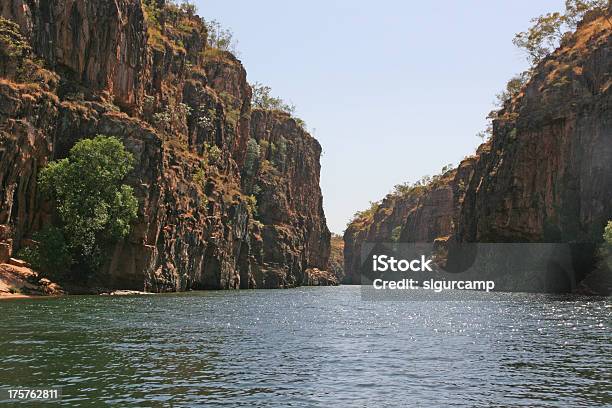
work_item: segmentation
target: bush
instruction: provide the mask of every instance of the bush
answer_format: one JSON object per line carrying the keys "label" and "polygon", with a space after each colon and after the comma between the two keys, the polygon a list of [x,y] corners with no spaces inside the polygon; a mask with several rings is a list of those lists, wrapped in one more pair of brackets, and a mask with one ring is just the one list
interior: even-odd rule
{"label": "bush", "polygon": [[508,81],[504,90],[496,95],[496,106],[503,107],[504,103],[509,100],[517,96],[528,81],[530,77],[530,71],[526,71],[521,73],[514,76]]}
{"label": "bush", "polygon": [[402,226],[400,225],[398,226],[397,226],[392,230],[391,237],[390,237],[392,242],[399,242],[400,237],[402,229]]}
{"label": "bush", "polygon": [[354,222],[366,221],[372,218],[377,211],[380,207],[381,202],[374,202],[370,201],[370,207],[365,210],[356,212],[351,219],[348,224],[349,225]]}
{"label": "bush", "polygon": [[246,154],[243,171],[246,175],[250,177],[254,176],[256,171],[260,156],[260,147],[255,138],[250,138],[247,143],[247,147]]}
{"label": "bush", "polygon": [[203,187],[205,186],[206,178],[206,174],[204,169],[203,168],[199,168],[196,172],[193,177],[193,181],[199,185]]}
{"label": "bush", "polygon": [[207,148],[207,156],[209,163],[213,164],[217,163],[221,156],[221,150],[218,146],[214,145]]}
{"label": "bush", "polygon": [[[73,259],[94,271],[99,268],[103,247],[128,235],[130,231],[130,224],[137,216],[138,203],[133,193],[133,188],[121,183],[127,174],[133,167],[133,156],[127,152],[119,139],[100,135],[92,139],[81,140],[70,150],[69,157],[49,164],[39,175],[39,183],[42,191],[54,202],[61,221],[61,230]],[[49,250],[49,244],[41,241],[39,245],[41,255]]]}
{"label": "bush", "polygon": [[34,234],[33,238],[36,243],[35,245],[23,248],[18,252],[18,257],[25,260],[35,269],[50,277],[63,277],[68,273],[73,262],[72,253],[61,229],[56,227],[51,226],[40,231]]}
{"label": "bush", "polygon": [[250,196],[246,196],[246,201],[247,209],[249,213],[252,217],[258,217],[257,201],[256,197],[253,195],[248,195]]}

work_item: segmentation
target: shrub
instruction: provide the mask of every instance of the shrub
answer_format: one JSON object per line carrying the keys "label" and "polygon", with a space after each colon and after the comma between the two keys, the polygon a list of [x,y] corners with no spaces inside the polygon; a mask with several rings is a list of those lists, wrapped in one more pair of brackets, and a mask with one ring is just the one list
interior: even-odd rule
{"label": "shrub", "polygon": [[165,135],[169,136],[176,133],[175,125],[179,125],[186,122],[187,118],[191,115],[192,110],[190,106],[184,103],[178,103],[171,97],[166,106],[160,111],[153,114],[153,121],[157,129],[161,130]]}
{"label": "shrub", "polygon": [[0,17],[0,55],[6,58],[13,57],[23,58],[30,54],[32,50],[26,39],[21,34],[18,24],[10,20]]}
{"label": "shrub", "polygon": [[56,74],[44,69],[44,64],[43,60],[36,57],[26,37],[21,34],[19,25],[10,20],[0,17],[0,77],[6,77],[18,82],[37,83],[41,85],[46,85],[52,83],[56,83],[57,79]]}
{"label": "shrub", "polygon": [[380,202],[374,202],[370,201],[370,206],[368,209],[361,211],[357,211],[349,222],[349,226],[352,222],[359,221],[364,221],[372,218],[376,212],[377,212],[380,207]]}
{"label": "shrub", "polygon": [[516,75],[509,80],[506,85],[505,89],[496,95],[496,106],[502,107],[506,101],[510,100],[518,95],[524,86],[528,81],[530,77],[530,71],[525,71]]}
{"label": "shrub", "polygon": [[218,146],[214,145],[207,147],[207,155],[209,163],[213,164],[217,163],[221,156],[221,150]]}
{"label": "shrub", "polygon": [[196,172],[193,177],[193,181],[197,183],[199,185],[203,187],[206,181],[206,174],[204,169],[203,168],[199,168]]}
{"label": "shrub", "polygon": [[400,237],[402,229],[402,226],[400,225],[398,226],[397,226],[392,230],[391,237],[390,237],[392,242],[399,242]]}
{"label": "shrub", "polygon": [[246,196],[246,201],[247,209],[249,213],[252,217],[257,217],[258,213],[257,204],[257,200],[255,196],[253,195],[248,195],[250,196]]}
{"label": "shrub", "polygon": [[56,227],[50,226],[34,234],[33,237],[36,243],[35,245],[23,248],[18,252],[18,257],[25,260],[35,269],[50,277],[64,277],[70,269],[71,265],[73,264],[72,253],[61,229]]}
{"label": "shrub", "polygon": [[252,177],[255,173],[260,156],[260,147],[255,138],[250,138],[247,144],[246,154],[245,159],[243,170],[246,176]]}
{"label": "shrub", "polygon": [[[100,265],[102,249],[107,245],[128,235],[130,231],[130,224],[137,216],[138,203],[133,193],[133,188],[121,183],[127,174],[133,167],[133,156],[126,150],[118,138],[99,135],[93,139],[80,140],[70,151],[69,157],[49,164],[39,175],[39,182],[42,192],[52,199],[61,220],[61,230],[73,257],[94,272]],[[42,254],[49,249],[47,243],[40,241],[40,253]]]}
{"label": "shrub", "polygon": [[307,128],[306,123],[303,119],[299,118],[294,118],[296,123],[302,130],[307,131]]}

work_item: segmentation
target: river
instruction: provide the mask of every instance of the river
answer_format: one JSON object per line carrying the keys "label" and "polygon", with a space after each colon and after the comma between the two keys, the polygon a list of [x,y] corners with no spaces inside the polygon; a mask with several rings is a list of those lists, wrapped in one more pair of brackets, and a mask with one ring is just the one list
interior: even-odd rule
{"label": "river", "polygon": [[425,297],[411,301],[362,301],[359,286],[268,290],[219,291],[137,296],[70,296],[48,299],[21,299],[0,302],[2,325],[0,332],[0,385],[27,387],[62,386],[62,406],[179,407],[207,406],[348,407],[426,406],[602,406],[612,403],[612,302],[610,298],[579,298],[529,294],[480,293],[465,300],[430,301]]}

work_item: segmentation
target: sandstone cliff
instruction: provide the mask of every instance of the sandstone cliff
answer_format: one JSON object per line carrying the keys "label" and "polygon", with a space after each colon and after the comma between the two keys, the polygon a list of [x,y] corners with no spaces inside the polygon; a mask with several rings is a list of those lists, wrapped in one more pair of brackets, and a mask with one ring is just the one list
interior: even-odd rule
{"label": "sandstone cliff", "polygon": [[424,187],[417,187],[406,192],[387,195],[379,204],[375,204],[368,210],[358,214],[354,220],[349,224],[344,234],[344,259],[345,283],[359,284],[360,279],[359,274],[361,259],[361,249],[364,242],[389,242],[398,238],[407,216],[414,209],[420,198],[424,193]]}
{"label": "sandstone cliff", "polygon": [[[207,48],[207,30],[202,20],[191,11],[163,1],[128,0],[91,2],[7,0],[0,7],[0,54],[0,256],[7,257],[25,244],[33,232],[55,221],[54,209],[37,194],[37,171],[50,161],[64,157],[77,140],[101,134],[118,136],[135,158],[136,164],[127,181],[135,190],[139,203],[139,216],[128,238],[109,249],[103,270],[89,280],[91,286],[156,291],[266,287],[284,287],[313,283],[307,270],[326,270],[330,247],[319,185],[319,144],[286,113],[251,109],[251,90],[241,63],[229,52]],[[245,168],[249,140],[267,146]],[[282,159],[269,146],[284,141]]]}
{"label": "sandstone cliff", "polygon": [[572,38],[539,65],[523,92],[500,111],[488,152],[482,155],[469,186],[457,231],[460,240],[475,241],[499,241],[600,242],[605,223],[612,215],[612,113],[611,108],[612,28],[604,16],[591,21],[584,22]]}
{"label": "sandstone cliff", "polygon": [[402,227],[400,241],[415,242],[563,242],[572,243],[574,265],[583,276],[596,267],[598,248],[606,221],[612,218],[612,140],[611,113],[612,31],[609,16],[591,16],[580,24],[575,34],[564,40],[561,47],[535,67],[532,78],[517,97],[507,102],[493,123],[492,139],[480,146],[475,156],[464,159],[456,170],[444,174],[420,190],[414,190],[393,200],[386,198],[367,218],[359,217],[350,224],[345,233],[345,264],[348,275],[358,273],[359,249],[365,241],[391,241],[393,228]]}

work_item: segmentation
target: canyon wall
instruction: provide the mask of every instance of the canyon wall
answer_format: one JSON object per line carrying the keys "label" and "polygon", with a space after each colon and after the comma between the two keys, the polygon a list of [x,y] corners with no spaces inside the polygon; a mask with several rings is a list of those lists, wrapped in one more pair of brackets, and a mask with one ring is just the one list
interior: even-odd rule
{"label": "canyon wall", "polygon": [[[242,63],[229,52],[208,47],[205,23],[191,11],[163,1],[126,0],[90,2],[9,0],[0,5],[0,75],[0,257],[8,258],[29,242],[34,232],[58,221],[52,205],[37,193],[37,173],[47,162],[65,157],[77,141],[100,134],[117,136],[135,157],[135,166],[125,182],[134,188],[139,204],[138,218],[127,238],[108,248],[103,270],[88,279],[88,287],[165,291],[197,289],[266,288],[335,283],[327,271],[331,237],[326,225],[319,182],[321,146],[288,113],[251,108],[251,92]],[[249,155],[249,146],[257,145],[256,154]]]}
{"label": "canyon wall", "polygon": [[379,204],[373,205],[370,209],[356,215],[355,219],[348,225],[344,233],[344,271],[345,275],[344,282],[356,284],[360,282],[359,272],[361,261],[361,249],[364,242],[389,242],[398,237],[407,217],[425,193],[425,187],[417,187],[407,192],[387,195]]}
{"label": "canyon wall", "polygon": [[518,95],[505,103],[493,125],[493,133],[490,139],[479,147],[475,156],[465,158],[455,170],[436,177],[432,183],[391,199],[386,198],[369,217],[357,217],[345,231],[345,265],[353,283],[358,283],[359,250],[365,241],[393,241],[391,231],[400,226],[402,231],[398,240],[404,242],[564,242],[572,244],[575,265],[582,277],[596,268],[598,248],[606,222],[612,218],[612,122],[611,99],[612,45],[610,16],[590,16],[583,21],[573,35],[563,41],[562,46],[536,66],[530,80]]}

